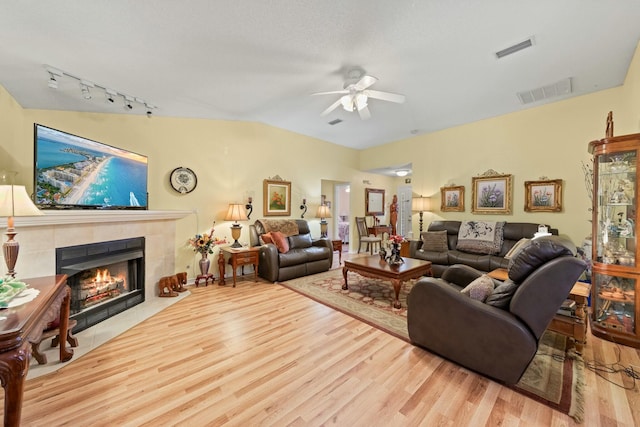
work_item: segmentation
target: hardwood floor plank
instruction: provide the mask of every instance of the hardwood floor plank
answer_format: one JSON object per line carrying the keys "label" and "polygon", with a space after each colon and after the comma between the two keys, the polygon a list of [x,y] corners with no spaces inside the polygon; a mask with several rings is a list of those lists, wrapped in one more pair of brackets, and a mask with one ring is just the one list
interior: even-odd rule
{"label": "hardwood floor plank", "polygon": [[[27,426],[93,425],[97,426],[228,425],[269,425],[280,426],[335,425],[364,426],[467,425],[574,426],[573,419],[501,385],[276,284],[251,279],[240,280],[236,288],[214,286],[190,288],[192,294],[54,373],[27,380],[21,424]],[[640,400],[638,391],[626,391],[611,384],[591,371],[586,371],[585,426],[615,425],[631,426],[640,424]],[[584,358],[612,363],[620,355],[621,364],[640,364],[640,351],[589,336]],[[611,380],[630,385],[632,380],[620,373],[604,375]]]}

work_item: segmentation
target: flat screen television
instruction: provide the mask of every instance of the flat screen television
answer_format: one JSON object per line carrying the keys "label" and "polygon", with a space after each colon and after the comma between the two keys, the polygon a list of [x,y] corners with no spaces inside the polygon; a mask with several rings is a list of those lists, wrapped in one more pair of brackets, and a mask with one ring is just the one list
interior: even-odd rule
{"label": "flat screen television", "polygon": [[34,201],[38,207],[56,209],[148,209],[147,177],[148,169],[146,156],[111,146],[38,124],[34,124],[34,174],[35,188]]}

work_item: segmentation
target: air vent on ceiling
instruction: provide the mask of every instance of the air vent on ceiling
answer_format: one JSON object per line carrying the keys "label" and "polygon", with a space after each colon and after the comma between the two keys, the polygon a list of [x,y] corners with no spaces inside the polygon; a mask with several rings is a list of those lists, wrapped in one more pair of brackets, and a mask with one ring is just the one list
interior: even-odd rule
{"label": "air vent on ceiling", "polygon": [[517,93],[518,98],[522,104],[527,104],[540,101],[546,99],[569,94],[572,93],[571,78],[567,78],[555,83],[534,89]]}
{"label": "air vent on ceiling", "polygon": [[333,120],[327,123],[330,125],[335,125],[340,123],[344,120],[340,119],[337,119]]}
{"label": "air vent on ceiling", "polygon": [[533,37],[531,37],[526,40],[506,48],[495,53],[499,59],[514,53],[532,46],[533,44]]}

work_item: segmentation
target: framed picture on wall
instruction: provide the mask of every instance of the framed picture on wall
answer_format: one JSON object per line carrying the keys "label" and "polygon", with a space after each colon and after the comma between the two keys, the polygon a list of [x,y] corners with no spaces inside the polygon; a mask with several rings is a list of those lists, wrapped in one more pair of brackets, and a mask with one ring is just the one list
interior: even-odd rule
{"label": "framed picture on wall", "polygon": [[511,214],[512,210],[512,202],[511,198],[512,190],[512,175],[508,174],[499,174],[493,170],[489,170],[480,176],[476,177],[472,177],[472,207],[471,212],[475,214]]}
{"label": "framed picture on wall", "polygon": [[447,187],[441,187],[441,212],[465,212],[464,201],[464,196],[465,186],[451,186]]}
{"label": "framed picture on wall", "polygon": [[264,216],[290,216],[291,212],[291,182],[287,181],[271,180],[265,179],[263,182],[263,199],[264,207],[263,212]]}
{"label": "framed picture on wall", "polygon": [[562,179],[554,180],[528,181],[524,182],[525,188],[525,206],[524,210],[527,212],[560,212],[562,209]]}
{"label": "framed picture on wall", "polygon": [[367,216],[384,215],[385,211],[384,206],[385,190],[380,189],[365,188],[365,212]]}

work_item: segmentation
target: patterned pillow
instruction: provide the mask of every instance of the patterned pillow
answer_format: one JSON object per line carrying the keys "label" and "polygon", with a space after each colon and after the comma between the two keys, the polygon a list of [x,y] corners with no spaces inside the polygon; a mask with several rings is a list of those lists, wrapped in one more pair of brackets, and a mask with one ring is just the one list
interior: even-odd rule
{"label": "patterned pillow", "polygon": [[467,295],[471,298],[479,301],[484,302],[487,298],[494,290],[494,283],[492,279],[487,275],[483,275],[469,283],[465,288],[460,291],[463,294]]}
{"label": "patterned pillow", "polygon": [[446,229],[441,231],[422,232],[422,238],[423,244],[421,249],[425,251],[436,252],[444,252],[448,250],[447,237],[447,233]]}
{"label": "patterned pillow", "polygon": [[456,248],[461,251],[479,254],[484,254],[495,255],[499,253],[501,249],[503,241],[503,229],[505,222],[468,221],[461,223],[458,235],[458,240]]}
{"label": "patterned pillow", "polygon": [[271,234],[274,243],[278,249],[279,253],[285,253],[289,251],[289,245],[288,240],[285,234],[281,232],[277,231],[272,231]]}

